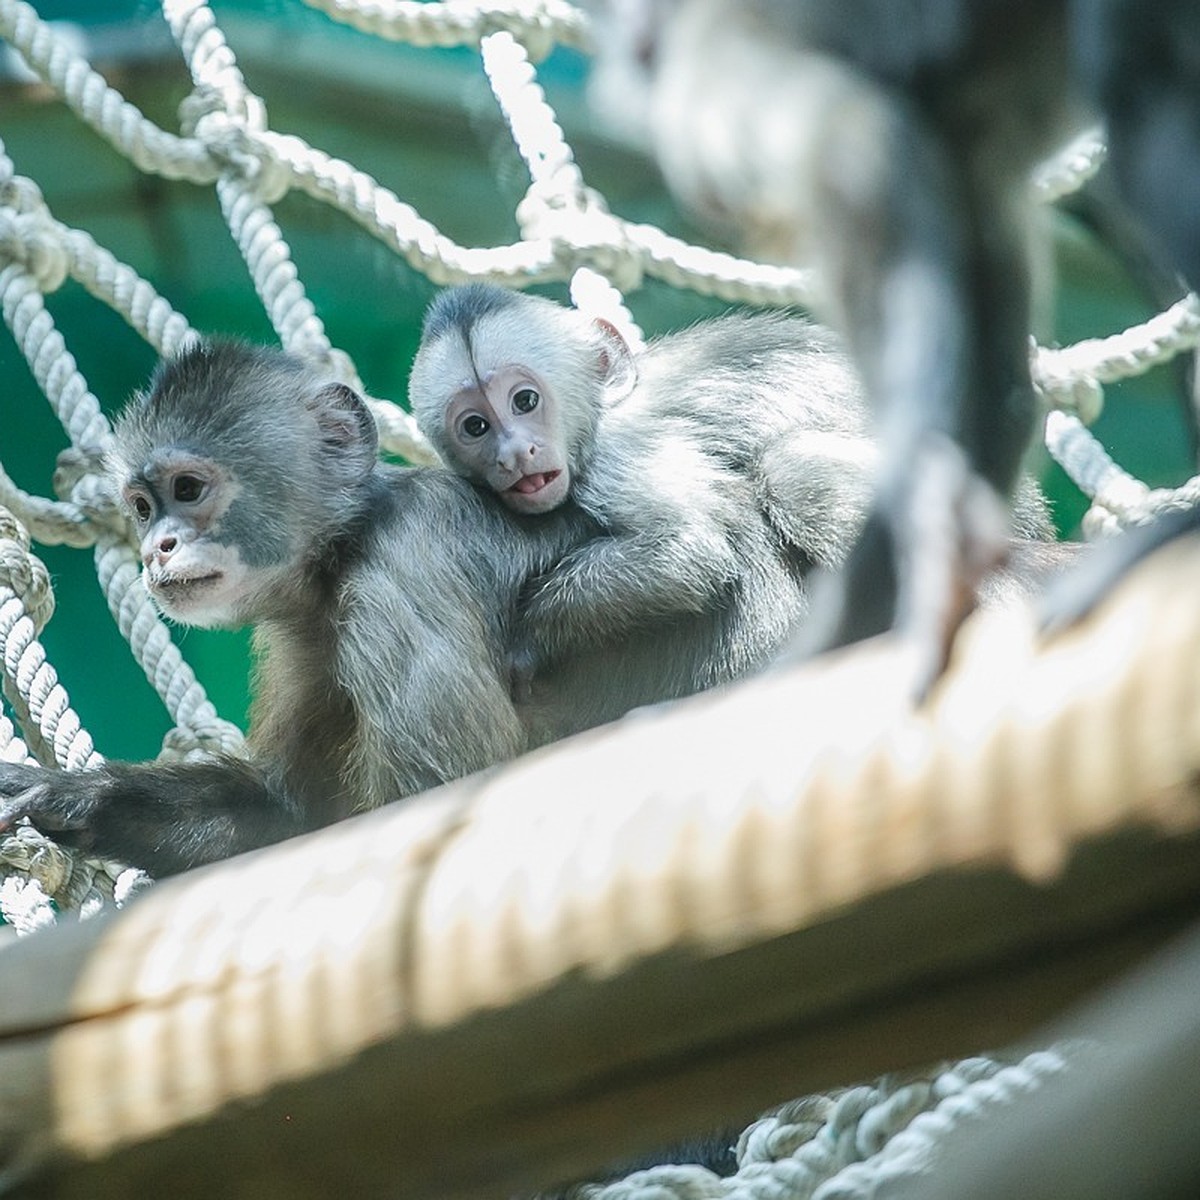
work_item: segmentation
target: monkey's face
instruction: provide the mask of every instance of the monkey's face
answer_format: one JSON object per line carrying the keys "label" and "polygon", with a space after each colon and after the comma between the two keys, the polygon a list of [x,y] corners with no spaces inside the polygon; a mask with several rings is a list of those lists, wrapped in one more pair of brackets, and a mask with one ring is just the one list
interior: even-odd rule
{"label": "monkey's face", "polygon": [[240,483],[216,461],[176,449],[157,450],[123,485],[122,496],[140,539],[144,584],[163,614],[173,619],[199,627],[233,627],[258,618],[262,600],[277,579],[279,568],[243,552],[245,514],[239,510]]}
{"label": "monkey's face", "polygon": [[494,490],[508,507],[519,513],[536,514],[550,511],[566,501],[572,484],[568,457],[561,432],[556,398],[540,376],[519,364],[510,364],[468,380],[451,397],[445,409],[444,434],[454,467]]}

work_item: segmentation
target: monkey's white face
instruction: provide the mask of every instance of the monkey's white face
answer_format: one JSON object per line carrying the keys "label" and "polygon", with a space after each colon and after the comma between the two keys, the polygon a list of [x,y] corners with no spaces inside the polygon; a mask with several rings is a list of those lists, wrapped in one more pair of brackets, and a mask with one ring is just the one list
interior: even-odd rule
{"label": "monkey's white face", "polygon": [[533,514],[548,512],[565,502],[572,486],[567,452],[563,442],[555,399],[541,378],[521,365],[507,365],[464,382],[445,407],[445,434],[461,466],[496,492],[507,506],[520,513]]}
{"label": "monkey's white face", "polygon": [[142,575],[145,587],[165,616],[185,624],[205,628],[235,627],[244,624],[254,616],[254,596],[261,591],[261,580],[256,578],[257,574],[242,561],[236,547],[221,545],[205,539],[180,545],[167,564],[148,560]]}

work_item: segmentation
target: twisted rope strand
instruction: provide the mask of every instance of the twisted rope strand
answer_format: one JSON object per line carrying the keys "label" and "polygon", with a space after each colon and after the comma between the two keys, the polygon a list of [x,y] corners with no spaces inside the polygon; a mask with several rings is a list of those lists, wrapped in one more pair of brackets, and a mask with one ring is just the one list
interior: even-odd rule
{"label": "twisted rope strand", "polygon": [[109,85],[48,26],[24,0],[0,0],[0,35],[17,50],[32,70],[62,97],[69,107],[142,171],[172,179],[182,179],[201,184],[213,183],[219,171],[203,144],[193,139],[182,139],[159,128]]}
{"label": "twisted rope strand", "polygon": [[476,45],[485,34],[502,28],[523,42],[537,49],[539,58],[548,53],[554,41],[580,49],[591,48],[589,24],[578,8],[559,0],[451,0],[441,3],[422,3],[411,0],[303,0],[306,4],[349,26],[387,40],[407,42],[415,46],[445,48]]}

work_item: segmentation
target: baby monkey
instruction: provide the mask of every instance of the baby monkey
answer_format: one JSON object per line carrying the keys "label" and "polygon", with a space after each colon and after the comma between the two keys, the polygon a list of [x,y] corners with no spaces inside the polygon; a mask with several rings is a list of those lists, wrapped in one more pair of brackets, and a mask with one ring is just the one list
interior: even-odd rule
{"label": "baby monkey", "polygon": [[[707,643],[720,649],[692,660],[688,691],[726,681],[766,663],[786,644],[807,611],[810,574],[839,565],[854,543],[872,500],[877,453],[867,407],[849,360],[829,331],[798,316],[775,313],[728,314],[652,342],[636,359],[614,327],[548,300],[481,283],[443,291],[430,307],[410,382],[410,404],[422,428],[454,471],[495,492],[515,514],[541,514],[576,506],[597,521],[603,533],[571,549],[557,565],[527,586],[513,653],[518,679],[599,640],[616,639],[655,619],[665,628],[686,615],[721,625]],[[1044,500],[1026,483],[1017,507],[1017,530],[1028,541],[1017,554],[1025,578],[1069,553],[1054,546]]]}

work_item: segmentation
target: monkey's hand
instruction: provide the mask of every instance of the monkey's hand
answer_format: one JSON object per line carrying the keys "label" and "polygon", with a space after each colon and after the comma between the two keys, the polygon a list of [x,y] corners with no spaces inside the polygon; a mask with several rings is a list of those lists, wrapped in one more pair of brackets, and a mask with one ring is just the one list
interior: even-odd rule
{"label": "monkey's hand", "polygon": [[531,697],[533,680],[544,663],[542,655],[531,639],[518,635],[509,651],[509,670],[511,691],[514,702],[518,704],[527,703]]}
{"label": "monkey's hand", "polygon": [[526,661],[531,653],[536,667],[543,667],[580,650],[604,645],[656,620],[708,610],[741,569],[737,548],[724,531],[726,522],[697,518],[672,522],[665,516],[648,528],[624,529],[591,540],[567,553],[551,570],[528,581],[520,592],[517,644]]}
{"label": "monkey's hand", "polygon": [[6,798],[0,805],[0,834],[7,833],[23,818],[27,818],[39,829],[64,845],[85,850],[90,849],[93,841],[91,822],[95,812],[106,803],[103,781],[95,778],[93,772],[67,772],[19,764],[0,764],[0,794]]}
{"label": "monkey's hand", "polygon": [[56,841],[98,856],[141,867],[158,878],[281,840],[303,831],[303,819],[282,788],[274,787],[254,763],[230,758],[188,763],[109,764],[87,771],[67,771],[8,765],[0,766],[0,794],[10,798],[0,803],[0,833],[8,830],[24,817]]}

